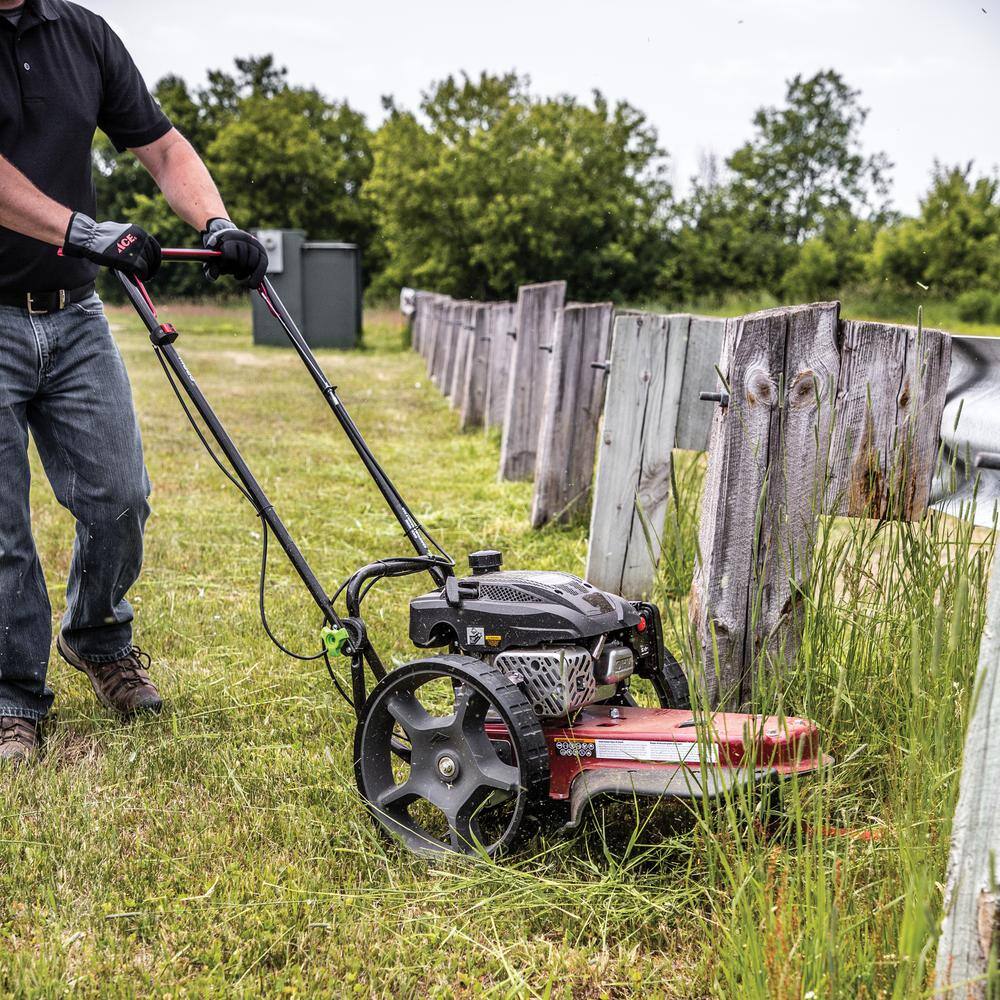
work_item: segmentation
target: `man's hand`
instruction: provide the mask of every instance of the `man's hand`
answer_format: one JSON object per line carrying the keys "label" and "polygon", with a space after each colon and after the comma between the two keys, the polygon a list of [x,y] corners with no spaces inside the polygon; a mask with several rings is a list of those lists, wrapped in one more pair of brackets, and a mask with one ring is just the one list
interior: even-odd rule
{"label": "man's hand", "polygon": [[205,265],[205,273],[213,282],[222,274],[232,275],[243,287],[254,288],[260,285],[265,275],[268,264],[267,252],[259,241],[250,234],[239,229],[226,218],[212,218],[202,233],[203,244],[206,249],[218,251],[222,255]]}
{"label": "man's hand", "polygon": [[107,222],[99,223],[83,213],[75,212],[70,218],[63,245],[65,255],[85,258],[107,267],[111,267],[144,280],[152,278],[158,270],[161,260],[160,246],[154,238],[139,227],[130,223]]}

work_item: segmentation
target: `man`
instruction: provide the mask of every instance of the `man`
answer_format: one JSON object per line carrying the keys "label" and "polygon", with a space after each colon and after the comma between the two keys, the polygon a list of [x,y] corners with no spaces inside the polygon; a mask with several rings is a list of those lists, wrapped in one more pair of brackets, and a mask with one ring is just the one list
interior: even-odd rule
{"label": "man", "polygon": [[78,520],[57,651],[88,677],[101,704],[124,715],[160,709],[161,698],[148,673],[149,659],[132,641],[132,609],[125,597],[140,572],[149,487],[128,378],[93,287],[101,264],[149,279],[159,266],[160,250],[152,236],[130,223],[96,222],[90,148],[96,127],[105,132],[120,151],[130,149],[150,173],[176,213],[201,233],[204,245],[221,253],[209,277],[228,273],[249,287],[260,283],[268,262],[262,245],[233,225],[205,165],[152,99],[123,44],[101,17],[65,0],[0,0],[0,759],[26,760],[38,753],[38,725],[54,699],[45,682],[51,639],[51,611],[30,527],[27,444],[29,428],[56,497]]}

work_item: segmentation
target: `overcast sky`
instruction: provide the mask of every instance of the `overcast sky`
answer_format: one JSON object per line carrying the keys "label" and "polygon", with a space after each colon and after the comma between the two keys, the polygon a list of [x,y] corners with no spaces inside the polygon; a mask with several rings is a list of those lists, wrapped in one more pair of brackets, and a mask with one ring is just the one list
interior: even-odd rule
{"label": "overcast sky", "polygon": [[233,56],[273,52],[296,84],[314,85],[330,97],[345,99],[375,123],[382,119],[380,95],[392,93],[403,107],[413,107],[429,83],[450,73],[511,70],[530,75],[536,93],[568,92],[585,98],[595,86],[614,99],[626,99],[648,114],[671,157],[674,182],[683,189],[704,151],[727,155],[750,134],[750,117],[758,105],[780,103],[787,77],[830,67],[840,70],[871,110],[864,137],[869,150],[885,150],[894,163],[894,202],[899,209],[914,211],[935,157],[951,163],[973,160],[984,171],[1000,164],[1000,0],[570,0],[509,0],[501,4],[452,0],[334,2],[330,0],[171,0],[154,4],[130,0],[83,0],[84,5],[103,14],[124,38],[150,84],[169,71],[200,83],[206,69],[231,65]]}

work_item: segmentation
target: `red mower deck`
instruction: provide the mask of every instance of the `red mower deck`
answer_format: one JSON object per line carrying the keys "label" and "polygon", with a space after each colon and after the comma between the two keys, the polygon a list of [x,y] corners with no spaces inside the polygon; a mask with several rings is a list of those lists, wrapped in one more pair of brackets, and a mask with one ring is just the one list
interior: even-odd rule
{"label": "red mower deck", "polygon": [[[571,802],[569,827],[577,825],[586,802],[601,794],[636,795],[645,797],[714,798],[735,785],[769,776],[805,775],[832,763],[832,758],[819,752],[817,725],[803,718],[717,713],[701,722],[691,711],[593,705],[582,709],[572,725],[545,725],[544,730],[548,745],[551,772],[550,799]],[[503,725],[486,726],[492,739],[504,739]]]}

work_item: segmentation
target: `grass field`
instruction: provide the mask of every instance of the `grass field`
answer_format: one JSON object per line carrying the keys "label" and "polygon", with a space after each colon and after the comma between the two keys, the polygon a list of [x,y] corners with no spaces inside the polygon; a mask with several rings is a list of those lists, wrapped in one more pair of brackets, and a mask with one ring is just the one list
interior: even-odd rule
{"label": "grass field", "polygon": [[[550,997],[918,997],[925,993],[979,631],[991,537],[941,517],[913,527],[826,521],[798,670],[781,689],[763,692],[760,706],[815,716],[841,765],[825,780],[790,790],[782,830],[764,835],[753,798],[738,797],[712,813],[609,807],[572,840],[540,842],[499,865],[457,860],[416,861],[378,839],[356,796],[351,768],[352,714],[337,698],[321,666],[286,660],[262,636],[255,607],[261,536],[253,513],[200,450],[132,316],[111,311],[133,380],[154,488],[145,573],[135,589],[138,641],[151,651],[168,708],[161,719],[124,725],[98,709],[82,677],[55,659],[49,677],[58,695],[42,764],[0,778],[0,993],[22,996],[315,995]],[[405,551],[403,540],[290,351],[252,348],[242,309],[181,307],[163,312],[180,327],[182,352],[328,587],[372,557]],[[456,420],[403,343],[394,314],[368,314],[365,351],[321,356],[346,403],[422,519],[456,556],[483,546],[503,548],[508,565],[583,571],[586,529],[528,530],[529,485],[496,483],[497,440],[456,433]],[[684,599],[693,561],[700,464],[682,462],[658,592],[683,652]],[[283,640],[306,652],[318,647],[318,614],[276,553],[268,587],[269,618]],[[55,608],[61,610],[73,526],[38,474],[33,489],[35,528]],[[375,641],[399,662],[407,657],[406,601],[419,585],[412,581],[379,590],[366,604]]]}

